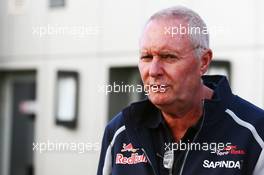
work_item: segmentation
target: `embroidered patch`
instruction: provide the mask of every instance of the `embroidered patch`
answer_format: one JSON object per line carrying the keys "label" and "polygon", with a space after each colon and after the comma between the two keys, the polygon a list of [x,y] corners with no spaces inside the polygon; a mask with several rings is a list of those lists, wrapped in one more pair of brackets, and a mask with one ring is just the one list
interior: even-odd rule
{"label": "embroidered patch", "polygon": [[[139,151],[139,149],[138,148],[134,148],[134,145],[133,147],[132,143],[127,144],[123,143],[123,149],[121,149],[121,152],[123,153],[117,153],[115,163],[118,164],[130,164],[147,163],[147,159],[145,155],[143,154],[145,153],[140,154],[135,152]],[[130,152],[132,154],[129,156],[125,156],[124,153],[126,152]]]}
{"label": "embroidered patch", "polygon": [[242,149],[239,149],[238,146],[234,145],[229,145],[231,146],[226,146],[224,149],[220,150],[219,150],[215,153],[219,156],[230,155],[243,155],[247,153]]}

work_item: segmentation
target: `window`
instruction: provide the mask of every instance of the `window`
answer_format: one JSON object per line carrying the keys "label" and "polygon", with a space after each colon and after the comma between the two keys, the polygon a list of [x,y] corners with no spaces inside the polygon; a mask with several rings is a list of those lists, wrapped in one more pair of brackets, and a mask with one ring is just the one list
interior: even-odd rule
{"label": "window", "polygon": [[66,126],[71,128],[75,128],[77,123],[78,103],[78,94],[79,94],[78,90],[79,84],[78,72],[59,71],[57,76],[56,103],[56,124]]}
{"label": "window", "polygon": [[65,6],[65,0],[48,0],[50,1],[50,5],[48,5],[52,8],[63,7]]}
{"label": "window", "polygon": [[229,61],[215,60],[213,61],[212,61],[208,71],[207,74],[212,75],[222,75],[226,76],[230,83],[231,85],[231,76],[232,78],[231,71],[231,65]]}
{"label": "window", "polygon": [[107,96],[108,94],[108,119],[110,120],[122,109],[126,106],[133,102],[137,101],[146,97],[144,91],[139,87],[143,87],[139,72],[137,67],[111,67],[109,71],[109,79],[107,91],[108,91]]}

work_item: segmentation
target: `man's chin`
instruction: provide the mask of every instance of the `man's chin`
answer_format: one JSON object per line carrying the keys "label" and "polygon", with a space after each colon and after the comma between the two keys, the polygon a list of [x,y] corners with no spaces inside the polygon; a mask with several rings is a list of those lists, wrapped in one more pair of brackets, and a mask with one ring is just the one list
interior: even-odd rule
{"label": "man's chin", "polygon": [[149,100],[156,106],[161,106],[159,107],[164,106],[169,104],[169,99],[164,97],[158,97],[156,96],[152,97],[154,96],[149,96]]}

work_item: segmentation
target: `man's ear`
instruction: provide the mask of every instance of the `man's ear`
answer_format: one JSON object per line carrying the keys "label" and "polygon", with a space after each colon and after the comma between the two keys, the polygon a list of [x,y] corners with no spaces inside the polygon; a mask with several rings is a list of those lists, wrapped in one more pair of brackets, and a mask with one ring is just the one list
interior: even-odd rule
{"label": "man's ear", "polygon": [[212,49],[208,49],[205,51],[204,52],[201,58],[199,59],[201,59],[200,62],[200,72],[201,76],[205,74],[208,69],[212,59],[213,54],[211,50]]}

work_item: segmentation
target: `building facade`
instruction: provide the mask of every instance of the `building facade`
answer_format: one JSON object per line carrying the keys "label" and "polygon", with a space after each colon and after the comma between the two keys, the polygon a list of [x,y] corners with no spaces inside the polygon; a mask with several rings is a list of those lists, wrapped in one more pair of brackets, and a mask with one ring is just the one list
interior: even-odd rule
{"label": "building facade", "polygon": [[208,73],[212,74],[217,73],[226,74],[229,78],[234,93],[250,101],[260,107],[264,108],[264,24],[260,20],[264,17],[263,2],[259,0],[228,1],[190,0],[151,1],[145,0],[125,1],[119,0],[115,1],[103,0],[94,1],[72,0],[1,0],[0,5],[0,126],[0,175],[50,175],[61,174],[65,175],[80,174],[96,175],[97,163],[100,151],[100,144],[104,128],[109,119],[123,107],[130,103],[144,97],[142,93],[123,92],[119,93],[109,93],[109,85],[114,83],[136,85],[141,83],[137,69],[138,55],[138,40],[146,19],[157,10],[174,5],[184,5],[198,12],[207,24],[211,35],[210,41],[214,56],[214,61]]}

